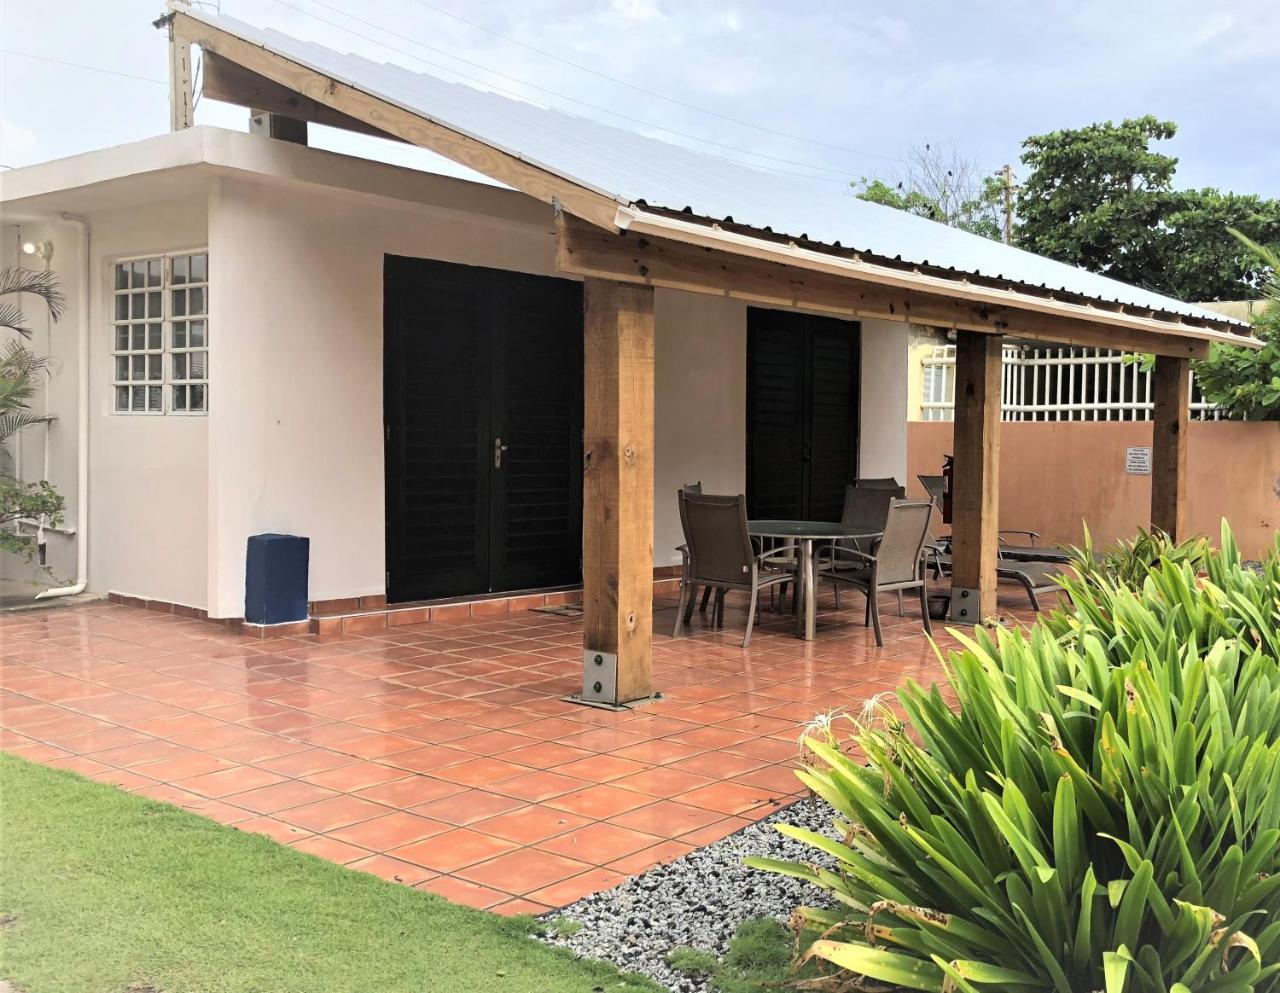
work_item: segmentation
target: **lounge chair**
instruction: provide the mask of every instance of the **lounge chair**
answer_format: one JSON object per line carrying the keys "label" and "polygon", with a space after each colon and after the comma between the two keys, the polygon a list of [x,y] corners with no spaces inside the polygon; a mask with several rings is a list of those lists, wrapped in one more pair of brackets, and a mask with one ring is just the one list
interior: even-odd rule
{"label": "lounge chair", "polygon": [[[1001,534],[1008,533],[1028,535],[1033,544],[1029,546],[1010,546],[1002,540],[998,550],[997,578],[1018,582],[1026,592],[1033,610],[1041,612],[1040,597],[1052,593],[1064,593],[1063,587],[1055,579],[1070,559],[1069,554],[1061,550],[1033,545],[1039,534],[1033,531],[1001,530]],[[951,571],[950,536],[935,538],[931,536],[926,555],[938,578]],[[919,475],[919,479],[937,506],[941,507],[943,477]]]}
{"label": "lounge chair", "polygon": [[[1034,530],[1004,528],[999,530],[1002,557],[1009,560],[1065,564],[1070,561],[1070,554],[1062,549],[1035,544],[1041,535]],[[917,477],[939,509],[943,506],[944,492],[944,477],[940,475],[933,476],[921,474]],[[1015,544],[1006,540],[1005,535],[1025,536],[1029,544]],[[938,539],[941,544],[948,542],[948,537]]]}

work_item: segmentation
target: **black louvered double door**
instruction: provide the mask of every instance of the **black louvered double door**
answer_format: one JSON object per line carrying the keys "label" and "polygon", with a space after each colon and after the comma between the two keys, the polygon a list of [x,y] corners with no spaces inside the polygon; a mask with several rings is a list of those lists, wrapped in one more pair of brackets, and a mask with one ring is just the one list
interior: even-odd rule
{"label": "black louvered double door", "polygon": [[385,259],[384,368],[387,596],[395,602],[578,583],[581,577],[583,325],[582,286],[573,281],[389,255]]}
{"label": "black louvered double door", "polygon": [[841,518],[845,486],[857,477],[860,332],[858,323],[785,311],[752,308],[748,312],[747,443],[747,497],[752,518],[835,521]]}

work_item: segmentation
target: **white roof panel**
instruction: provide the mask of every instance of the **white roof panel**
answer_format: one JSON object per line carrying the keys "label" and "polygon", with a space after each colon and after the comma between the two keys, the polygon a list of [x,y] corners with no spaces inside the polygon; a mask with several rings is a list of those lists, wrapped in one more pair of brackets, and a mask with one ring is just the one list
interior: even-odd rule
{"label": "white roof panel", "polygon": [[183,12],[295,62],[473,138],[623,204],[692,211],[697,216],[744,225],[879,256],[1113,302],[1223,322],[1220,314],[888,207],[858,199],[851,190],[820,180],[765,171],[584,118],[353,54],[346,54],[229,17],[189,9]]}

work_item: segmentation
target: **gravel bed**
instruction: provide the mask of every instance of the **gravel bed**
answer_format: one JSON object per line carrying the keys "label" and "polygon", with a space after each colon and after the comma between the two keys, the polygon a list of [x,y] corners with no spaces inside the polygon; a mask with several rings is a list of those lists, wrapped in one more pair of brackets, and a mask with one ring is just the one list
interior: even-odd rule
{"label": "gravel bed", "polygon": [[[676,993],[708,993],[707,980],[674,971],[665,961],[671,948],[687,945],[723,956],[740,922],[766,916],[786,920],[798,905],[825,906],[830,902],[825,893],[807,882],[748,868],[741,863],[746,856],[764,856],[796,861],[825,862],[830,860],[815,849],[780,834],[771,826],[779,821],[834,835],[833,811],[823,800],[803,799],[730,836],[668,864],[658,866],[611,889],[587,897],[545,918],[550,926],[542,940],[570,949],[582,957],[609,961],[622,969],[643,973]],[[569,936],[555,933],[556,920],[575,921],[581,929]]]}

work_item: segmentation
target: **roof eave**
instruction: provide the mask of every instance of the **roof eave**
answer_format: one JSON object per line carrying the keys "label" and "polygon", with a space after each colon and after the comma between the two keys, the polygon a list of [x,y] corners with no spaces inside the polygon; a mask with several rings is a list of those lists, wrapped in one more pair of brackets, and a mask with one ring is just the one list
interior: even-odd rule
{"label": "roof eave", "polygon": [[930,273],[919,267],[892,266],[858,256],[801,246],[792,241],[772,239],[729,229],[710,219],[686,220],[633,207],[619,208],[615,222],[619,230],[661,237],[754,258],[895,287],[949,295],[976,303],[1011,307],[1135,330],[1253,348],[1262,347],[1247,325],[1225,317],[1219,322],[1191,321],[1176,314],[1169,318],[1139,314],[1126,305],[1102,306],[1059,299],[1054,296],[1028,292],[1012,283],[996,287],[991,279],[972,280],[963,275],[948,277]]}

